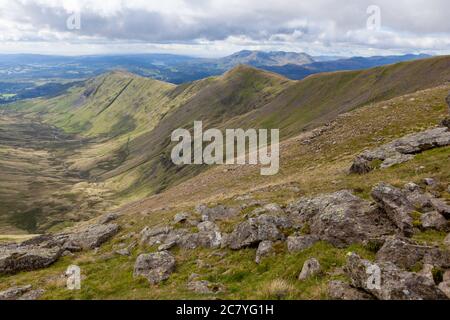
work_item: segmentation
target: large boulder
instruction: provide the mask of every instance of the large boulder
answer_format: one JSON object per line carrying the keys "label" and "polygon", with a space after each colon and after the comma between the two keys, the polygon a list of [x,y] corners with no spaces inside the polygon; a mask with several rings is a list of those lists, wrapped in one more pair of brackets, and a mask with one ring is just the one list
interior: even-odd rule
{"label": "large boulder", "polygon": [[159,283],[169,278],[172,273],[174,272],[176,263],[175,259],[168,251],[156,252],[158,253],[143,254],[139,255],[135,263],[133,276],[138,277],[143,276],[148,280],[150,284],[154,285]]}
{"label": "large boulder", "polygon": [[418,133],[410,134],[374,149],[365,151],[356,157],[350,169],[351,173],[363,174],[371,171],[376,168],[376,165],[379,161],[381,168],[385,168],[411,160],[415,154],[434,148],[450,145],[450,132],[446,126],[443,127],[433,128]]}
{"label": "large boulder", "polygon": [[228,237],[227,241],[230,248],[234,250],[257,245],[262,241],[268,240],[273,241],[285,239],[279,228],[288,227],[290,224],[286,218],[270,216],[268,215],[262,215],[256,218],[251,218],[237,225],[236,227]]}
{"label": "large boulder", "polygon": [[35,246],[4,246],[0,248],[0,274],[12,274],[23,271],[30,271],[47,267],[56,262],[61,255],[63,251],[60,247],[46,248]]}
{"label": "large boulder", "polygon": [[450,252],[443,250],[438,247],[420,245],[414,242],[409,239],[397,237],[393,237],[385,240],[384,244],[376,254],[376,262],[390,262],[403,269],[410,269],[420,264],[427,264],[445,268],[450,267]]}
{"label": "large boulder", "polygon": [[77,232],[72,233],[68,235],[66,243],[72,247],[79,247],[84,250],[93,249],[99,247],[104,243],[114,236],[119,230],[119,225],[112,223],[110,224],[102,224],[92,225],[85,228]]}
{"label": "large boulder", "polygon": [[344,247],[354,243],[359,243],[369,239],[382,237],[395,232],[395,228],[384,213],[368,202],[354,195],[350,191],[344,190],[331,194],[327,194],[312,198],[303,198],[296,202],[289,205],[287,209],[295,227],[301,227],[307,225],[311,234],[338,247]]}
{"label": "large boulder", "polygon": [[405,271],[400,269],[391,262],[383,262],[374,264],[367,260],[362,259],[355,253],[349,254],[345,270],[351,281],[352,286],[363,290],[371,294],[381,300],[447,300],[446,296],[435,284],[432,280],[427,277],[411,272]]}
{"label": "large boulder", "polygon": [[380,183],[374,187],[371,194],[379,206],[388,216],[393,223],[403,232],[405,236],[411,236],[414,230],[412,214],[416,209],[403,192],[399,189],[385,183]]}

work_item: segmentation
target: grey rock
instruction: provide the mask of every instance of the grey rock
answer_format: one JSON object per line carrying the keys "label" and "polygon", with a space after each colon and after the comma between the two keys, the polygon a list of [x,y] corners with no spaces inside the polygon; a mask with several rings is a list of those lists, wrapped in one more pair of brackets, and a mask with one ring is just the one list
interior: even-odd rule
{"label": "grey rock", "polygon": [[45,290],[41,289],[35,289],[37,290],[32,290],[25,293],[25,294],[18,298],[18,300],[29,300],[27,301],[34,300],[38,300],[45,292]]}
{"label": "grey rock", "polygon": [[188,217],[189,219],[189,214],[184,212],[180,212],[182,213],[177,213],[174,217],[174,223],[181,223],[187,221]]}
{"label": "grey rock", "polygon": [[298,279],[301,280],[305,280],[320,273],[321,269],[321,268],[320,264],[318,260],[314,258],[312,258],[305,261],[300,274],[299,275]]}
{"label": "grey rock", "polygon": [[450,281],[443,281],[445,282],[441,282],[438,286],[439,289],[445,294],[448,299],[450,299]]}
{"label": "grey rock", "polygon": [[260,263],[262,258],[265,257],[269,256],[273,251],[273,242],[268,240],[266,240],[261,242],[260,241],[258,248],[256,252],[255,262],[258,264]]}
{"label": "grey rock", "polygon": [[0,292],[0,300],[16,300],[18,299],[27,292],[31,290],[32,286],[30,285],[25,285],[27,286],[23,286],[13,287],[8,289]]}
{"label": "grey rock", "polygon": [[337,280],[328,282],[328,294],[331,300],[373,300],[374,297],[367,293],[361,290],[352,287],[348,284]]}
{"label": "grey rock", "polygon": [[115,253],[122,256],[130,256],[131,254],[130,250],[128,248],[125,248],[117,250],[116,249]]}
{"label": "grey rock", "polygon": [[278,227],[288,225],[287,219],[265,215],[262,215],[256,218],[251,218],[237,225],[236,227],[228,237],[227,241],[231,249],[236,250],[246,247],[253,246],[262,241],[268,240],[273,241],[284,239],[284,236]]}
{"label": "grey rock", "polygon": [[422,227],[426,229],[432,229],[440,231],[444,231],[448,230],[448,224],[446,219],[439,213],[435,211],[431,211],[433,212],[428,212],[421,215],[421,219]]}
{"label": "grey rock", "polygon": [[99,222],[99,224],[107,224],[118,219],[119,215],[115,213],[109,213],[100,217]]}
{"label": "grey rock", "polygon": [[317,236],[309,235],[301,235],[299,236],[289,236],[287,239],[287,247],[289,252],[291,253],[300,252],[305,250],[311,247],[317,242],[320,240]]}
{"label": "grey rock", "polygon": [[423,180],[426,185],[430,186],[434,186],[436,185],[436,181],[432,178],[424,178]]}
{"label": "grey rock", "polygon": [[237,216],[239,212],[239,209],[235,208],[229,208],[222,205],[217,206],[212,208],[210,208],[205,205],[199,205],[196,207],[196,211],[201,215],[203,221],[211,221],[213,222],[217,220],[227,220],[233,218]]}
{"label": "grey rock", "polygon": [[134,276],[136,277],[143,276],[148,280],[150,284],[154,285],[159,283],[169,278],[172,273],[174,272],[176,263],[175,259],[168,251],[156,252],[158,253],[143,254],[139,255],[135,263],[134,270]]}
{"label": "grey rock", "polygon": [[49,248],[45,248],[34,246],[18,246],[14,247],[0,247],[0,274],[13,274],[22,271],[30,271],[45,268],[56,262],[61,255],[63,251],[60,247]]}
{"label": "grey rock", "polygon": [[414,207],[401,190],[385,183],[381,183],[372,188],[372,196],[380,207],[384,210],[392,222],[403,232],[405,236],[411,236],[413,233],[413,220],[411,216],[415,209]]}
{"label": "grey rock", "polygon": [[66,245],[70,246],[79,247],[85,250],[92,249],[99,247],[104,243],[117,234],[119,230],[119,226],[116,224],[99,224],[89,226],[77,232],[73,233],[67,235]]}
{"label": "grey rock", "polygon": [[[415,273],[402,270],[390,262],[385,262],[373,264],[370,261],[361,259],[357,254],[353,253],[348,256],[347,263],[345,269],[347,274],[351,280],[351,286],[364,290],[381,300],[447,300],[446,295],[428,278]],[[372,279],[373,275],[371,268],[380,270],[380,286],[372,285]]]}
{"label": "grey rock", "polygon": [[425,264],[430,264],[434,266],[445,267],[450,266],[450,257],[449,252],[436,247],[420,245],[414,242],[409,239],[397,237],[386,239],[384,244],[376,254],[376,262],[390,262],[403,269],[410,269],[420,263]]}
{"label": "grey rock", "polygon": [[446,204],[443,200],[435,198],[432,198],[430,201],[431,204],[434,209],[446,218],[449,219],[450,219],[450,205]]}
{"label": "grey rock", "polygon": [[434,148],[450,145],[450,132],[447,127],[439,127],[408,135],[374,149],[365,151],[356,157],[350,169],[351,173],[363,174],[369,172],[375,168],[372,164],[375,161],[381,161],[380,167],[384,168],[411,160],[415,154]]}
{"label": "grey rock", "polygon": [[368,202],[355,196],[350,191],[345,190],[334,193],[322,195],[312,198],[302,198],[298,201],[293,203],[288,206],[287,211],[294,227],[299,228],[307,224],[311,234],[338,247],[345,247],[354,243],[359,243],[372,238],[378,238],[395,232],[395,227],[385,214]]}
{"label": "grey rock", "polygon": [[224,291],[223,285],[210,283],[209,281],[203,280],[192,280],[194,281],[190,281],[187,285],[188,290],[190,290],[196,293],[201,294],[214,294],[219,293]]}

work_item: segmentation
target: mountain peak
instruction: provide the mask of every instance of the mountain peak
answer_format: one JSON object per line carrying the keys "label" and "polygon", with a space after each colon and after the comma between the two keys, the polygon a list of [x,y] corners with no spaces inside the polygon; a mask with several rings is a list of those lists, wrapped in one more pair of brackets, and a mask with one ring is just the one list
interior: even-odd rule
{"label": "mountain peak", "polygon": [[245,64],[255,66],[283,66],[288,64],[297,65],[302,65],[307,64],[315,62],[312,57],[305,53],[290,52],[278,51],[269,51],[271,52],[259,51],[243,50],[221,59],[220,63],[225,66],[234,66],[240,64]]}

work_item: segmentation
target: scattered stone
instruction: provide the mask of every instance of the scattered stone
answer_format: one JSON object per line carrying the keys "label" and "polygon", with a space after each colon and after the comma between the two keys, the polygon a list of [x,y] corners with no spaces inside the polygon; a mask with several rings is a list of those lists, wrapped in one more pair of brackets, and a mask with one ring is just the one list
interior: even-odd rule
{"label": "scattered stone", "polygon": [[431,211],[433,212],[428,212],[421,215],[421,219],[422,227],[425,229],[432,229],[440,231],[444,231],[448,230],[448,224],[446,219],[439,213],[435,211]]}
{"label": "scattered stone", "polygon": [[450,145],[450,132],[447,127],[439,127],[412,134],[410,134],[374,149],[365,151],[356,157],[350,169],[350,173],[365,174],[377,168],[374,164],[377,160],[381,162],[380,167],[385,168],[411,160],[417,154],[430,149]]}
{"label": "scattered stone", "polygon": [[185,221],[189,218],[189,214],[184,212],[183,212],[181,213],[177,213],[174,217],[174,222],[175,224],[180,223],[187,222]]}
{"label": "scattered stone", "polygon": [[262,258],[265,257],[269,256],[273,251],[273,242],[268,240],[267,240],[260,242],[256,253],[256,255],[255,261],[258,265],[260,263]]}
{"label": "scattered stone", "polygon": [[405,236],[411,236],[413,233],[413,220],[411,216],[415,209],[414,207],[402,191],[386,183],[380,183],[372,189],[372,196],[380,207],[384,210],[392,222],[403,232]]}
{"label": "scattered stone", "polygon": [[[446,295],[437,287],[433,281],[426,277],[415,273],[402,270],[390,262],[384,262],[373,264],[370,261],[362,259],[355,253],[350,253],[347,262],[345,269],[351,281],[352,286],[363,290],[373,295],[380,300],[447,300]],[[377,268],[379,271],[380,282],[374,281]]]}
{"label": "scattered stone", "polygon": [[304,280],[316,275],[321,272],[321,267],[319,262],[316,258],[312,258],[305,261],[305,262],[298,278],[298,280]]}
{"label": "scattered stone", "polygon": [[334,280],[336,281],[330,281],[328,285],[328,293],[329,297],[333,300],[373,300],[374,297],[367,293],[361,290],[352,287],[348,284],[341,281]]}
{"label": "scattered stone", "polygon": [[101,216],[98,222],[100,224],[107,224],[118,219],[118,214],[114,213],[108,213],[108,214]]}
{"label": "scattered stone", "polygon": [[317,236],[309,235],[302,235],[300,236],[289,236],[287,239],[287,247],[289,252],[291,253],[300,252],[305,250],[311,247],[317,242],[320,240]]}
{"label": "scattered stone", "polygon": [[434,186],[436,185],[436,181],[434,179],[430,178],[424,178],[423,180],[426,185],[429,186]]}
{"label": "scattered stone", "polygon": [[373,238],[379,238],[395,232],[395,227],[384,213],[367,201],[355,196],[350,191],[345,190],[334,193],[321,195],[313,198],[302,198],[298,201],[289,205],[287,210],[294,227],[300,228],[306,224],[309,226],[309,233],[317,237],[321,240],[326,241],[337,247],[345,247],[351,244],[364,242],[362,241]]}
{"label": "scattered stone", "polygon": [[116,249],[115,253],[122,256],[130,256],[131,254],[130,250],[128,248],[125,248],[117,250]]}
{"label": "scattered stone", "polygon": [[136,261],[134,268],[134,277],[143,276],[148,280],[150,284],[154,285],[159,283],[169,278],[174,271],[176,262],[174,257],[167,251],[157,252],[158,253],[143,254],[139,255]]}
{"label": "scattered stone", "polygon": [[222,292],[223,292],[223,286],[219,284],[215,284],[208,282],[210,281],[202,280],[195,280],[188,282],[187,286],[188,290],[190,290],[196,293],[201,294],[216,294]]}

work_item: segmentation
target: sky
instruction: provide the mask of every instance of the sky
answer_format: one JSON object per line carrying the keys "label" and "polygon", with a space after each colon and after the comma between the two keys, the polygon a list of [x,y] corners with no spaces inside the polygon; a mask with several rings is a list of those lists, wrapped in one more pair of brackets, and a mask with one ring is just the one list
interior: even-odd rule
{"label": "sky", "polygon": [[306,52],[312,55],[363,56],[413,53],[450,54],[450,2],[446,0],[348,0],[344,1],[310,0],[124,0],[0,0],[0,53],[31,53],[65,55],[138,53],[171,53],[205,57],[215,57],[224,56],[243,49],[253,50]]}

